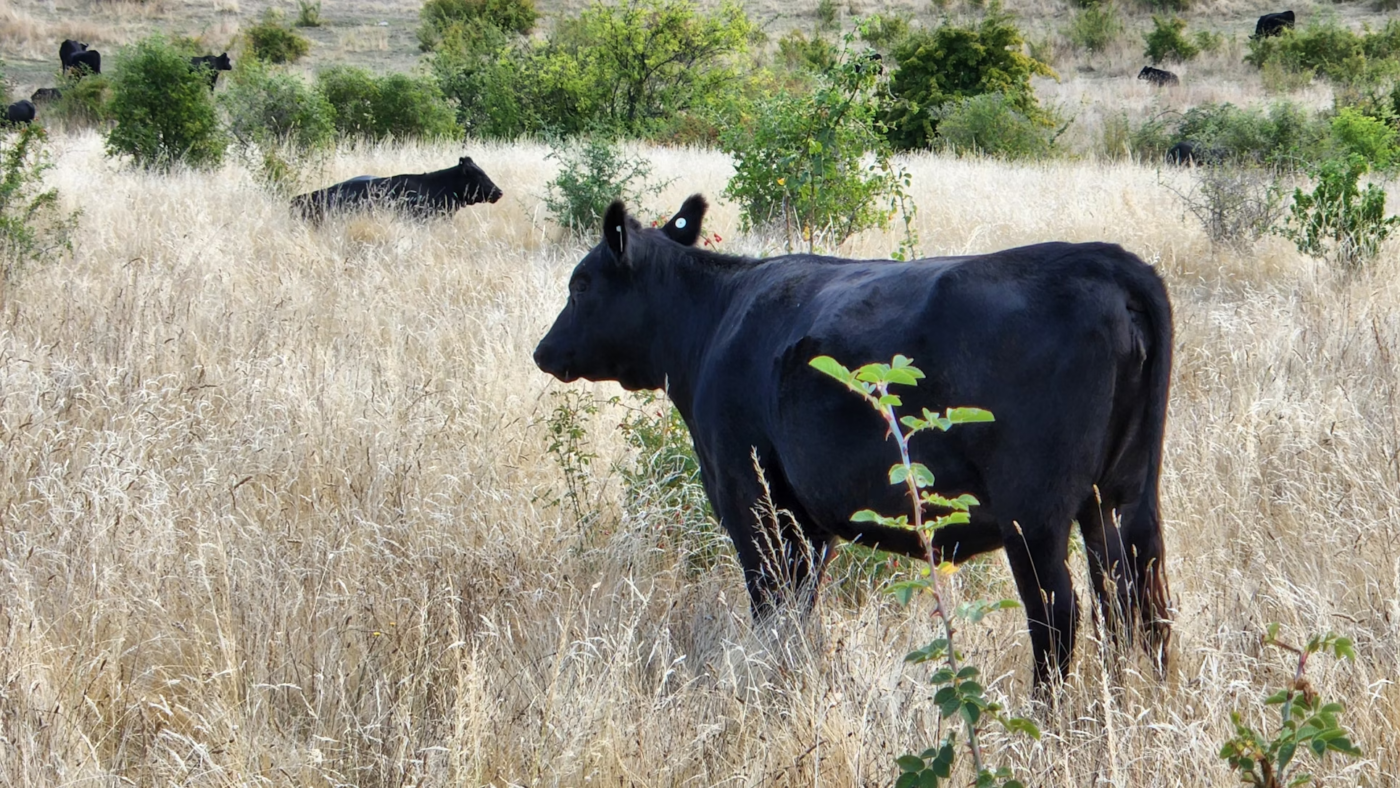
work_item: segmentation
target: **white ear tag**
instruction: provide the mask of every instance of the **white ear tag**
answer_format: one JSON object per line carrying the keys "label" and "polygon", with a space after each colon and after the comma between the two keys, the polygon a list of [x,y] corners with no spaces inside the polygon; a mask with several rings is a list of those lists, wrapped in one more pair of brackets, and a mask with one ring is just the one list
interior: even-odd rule
{"label": "white ear tag", "polygon": [[685,218],[678,218],[675,223],[676,227],[679,229],[683,229],[687,223]]}
{"label": "white ear tag", "polygon": [[621,234],[621,230],[622,230],[621,226],[616,226],[615,231],[619,234]]}

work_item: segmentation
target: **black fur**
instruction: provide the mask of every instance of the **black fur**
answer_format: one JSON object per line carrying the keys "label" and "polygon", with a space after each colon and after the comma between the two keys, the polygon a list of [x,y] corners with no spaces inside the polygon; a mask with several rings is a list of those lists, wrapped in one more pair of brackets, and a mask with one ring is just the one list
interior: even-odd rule
{"label": "black fur", "polygon": [[1265,14],[1258,19],[1255,32],[1253,37],[1260,38],[1281,35],[1285,29],[1292,29],[1295,25],[1295,14],[1291,9],[1283,12]]}
{"label": "black fur", "polygon": [[496,202],[503,193],[470,157],[462,157],[456,165],[439,171],[419,174],[404,174],[385,177],[362,176],[293,198],[292,208],[306,218],[318,222],[328,213],[376,205],[396,207],[421,217],[436,213],[451,213],[463,206],[486,202]]}
{"label": "black fur", "polygon": [[1139,73],[1137,79],[1144,80],[1155,86],[1174,86],[1179,84],[1179,78],[1174,74],[1168,71],[1149,66],[1145,66]]}
{"label": "black fur", "polygon": [[215,89],[220,71],[232,71],[231,60],[226,52],[218,56],[208,55],[190,58],[191,66],[196,69],[207,69],[207,76],[211,92]]}
{"label": "black fur", "polygon": [[30,123],[36,118],[36,107],[30,100],[22,100],[9,105],[6,109],[5,120],[11,123]]}

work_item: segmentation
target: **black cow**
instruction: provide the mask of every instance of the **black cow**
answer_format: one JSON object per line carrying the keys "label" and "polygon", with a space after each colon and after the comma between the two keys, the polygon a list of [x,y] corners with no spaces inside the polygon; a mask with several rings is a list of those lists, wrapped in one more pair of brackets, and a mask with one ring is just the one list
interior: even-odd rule
{"label": "black cow", "polygon": [[73,54],[69,60],[70,64],[68,70],[79,77],[86,71],[96,74],[101,74],[101,60],[100,51],[93,49],[86,49]]}
{"label": "black cow", "polygon": [[31,96],[31,101],[36,103],[56,101],[60,100],[62,95],[60,90],[56,88],[38,88]]}
{"label": "black cow", "polygon": [[[1174,333],[1164,284],[1150,266],[1116,245],[1047,243],[982,255],[893,262],[796,255],[751,260],[693,248],[707,204],[696,194],[661,230],[644,229],[616,202],[606,212],[602,241],[578,263],[570,279],[568,302],[534,352],[537,367],[561,380],[615,380],[628,390],[665,388],[691,431],[707,495],[738,550],[755,617],[761,620],[790,593],[809,605],[836,538],[922,559],[920,541],[910,530],[850,521],[852,513],[867,507],[892,515],[908,509],[901,487],[890,486],[887,473],[899,454],[879,416],[854,394],[809,366],[810,359],[826,354],[851,367],[907,354],[928,376],[917,388],[900,388],[905,413],[967,405],[990,409],[996,421],[913,437],[912,454],[935,474],[940,491],[973,494],[979,501],[968,524],[945,527],[933,535],[938,559],[960,561],[1004,546],[1029,619],[1037,685],[1064,671],[1072,653],[1078,613],[1066,559],[1072,520],[1080,523],[1101,610],[1128,639],[1140,627],[1150,654],[1164,668],[1171,624],[1157,495]],[[754,513],[763,492],[750,453],[764,469],[774,507],[785,512],[776,549],[773,524],[759,525]]]}
{"label": "black cow", "polygon": [[1210,165],[1223,164],[1229,157],[1229,150],[1214,146],[1207,146],[1192,140],[1183,140],[1173,145],[1166,153],[1165,158],[1168,163],[1181,166]]}
{"label": "black cow", "polygon": [[1168,71],[1149,66],[1145,66],[1139,73],[1137,77],[1140,80],[1144,80],[1155,86],[1174,86],[1179,84],[1179,80],[1178,76]]}
{"label": "black cow", "polygon": [[1283,30],[1293,28],[1295,24],[1295,14],[1291,9],[1283,12],[1266,14],[1260,17],[1257,22],[1253,38],[1260,38],[1276,36],[1282,34]]}
{"label": "black cow", "polygon": [[8,106],[6,110],[5,120],[11,123],[30,123],[36,118],[36,107],[30,100],[21,100]]}
{"label": "black cow", "polygon": [[457,165],[438,171],[420,174],[404,174],[385,177],[359,176],[320,190],[296,196],[292,201],[292,208],[308,219],[319,221],[329,212],[370,205],[386,205],[400,208],[420,217],[436,213],[450,213],[463,206],[486,202],[495,203],[503,193],[470,157],[462,157]]}
{"label": "black cow", "polygon": [[71,58],[74,54],[85,51],[89,48],[86,43],[75,41],[70,39],[66,39],[61,43],[59,53],[61,69],[65,71],[72,66]]}
{"label": "black cow", "polygon": [[211,92],[215,89],[220,71],[232,71],[232,65],[229,55],[225,52],[218,56],[208,55],[191,58],[191,66],[196,69],[208,69],[207,75]]}

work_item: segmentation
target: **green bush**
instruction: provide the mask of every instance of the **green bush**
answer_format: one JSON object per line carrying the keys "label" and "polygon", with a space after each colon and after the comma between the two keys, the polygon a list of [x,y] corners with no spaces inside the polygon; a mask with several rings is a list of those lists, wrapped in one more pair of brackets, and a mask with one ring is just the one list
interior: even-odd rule
{"label": "green bush", "polygon": [[938,110],[938,140],[946,148],[960,154],[979,154],[1008,159],[1038,159],[1050,154],[1053,143],[1053,135],[1050,129],[1022,115],[1001,93],[991,93],[960,99],[945,105]]}
{"label": "green bush", "polygon": [[1356,154],[1362,157],[1372,169],[1381,171],[1390,169],[1400,162],[1400,133],[1393,124],[1382,119],[1369,116],[1353,108],[1342,108],[1331,120],[1330,129],[1332,138],[1337,148],[1346,155]]}
{"label": "green bush", "polygon": [[1154,30],[1143,35],[1147,46],[1143,55],[1156,65],[1165,61],[1185,62],[1195,58],[1200,52],[1199,47],[1191,42],[1184,34],[1186,23],[1180,18],[1175,16],[1168,18],[1154,14],[1153,18]]}
{"label": "green bush", "polygon": [[450,107],[435,82],[403,74],[394,74],[378,77],[364,69],[346,66],[337,66],[317,74],[317,88],[331,108],[335,130],[343,136],[381,139],[392,136],[399,139],[414,138],[444,138],[457,136],[462,132]]}
{"label": "green bush", "polygon": [[1186,139],[1226,151],[1231,158],[1292,168],[1319,155],[1323,150],[1327,135],[1327,126],[1313,117],[1302,106],[1289,102],[1277,102],[1266,109],[1258,107],[1240,108],[1228,103],[1222,104],[1206,103],[1188,110],[1177,124],[1174,139]]}
{"label": "green bush", "polygon": [[634,208],[643,204],[646,196],[656,194],[660,187],[645,185],[652,171],[647,159],[627,155],[619,142],[600,135],[591,135],[577,140],[557,143],[548,157],[559,161],[560,169],[556,177],[549,182],[545,205],[555,222],[580,236],[596,235],[606,209],[613,200],[621,199]]}
{"label": "green bush", "polygon": [[298,10],[298,16],[294,26],[301,27],[319,27],[324,23],[321,16],[322,6],[322,0],[297,0]]}
{"label": "green bush", "polygon": [[1368,27],[1358,34],[1343,26],[1334,19],[1313,20],[1303,29],[1286,29],[1280,35],[1266,38],[1251,38],[1244,61],[1263,69],[1271,66],[1292,73],[1313,73],[1321,75],[1339,84],[1364,86],[1380,84],[1400,74],[1400,20],[1392,20],[1380,31],[1373,31]]}
{"label": "green bush", "polygon": [[721,136],[721,148],[734,158],[735,172],[724,193],[740,205],[745,226],[783,227],[789,249],[804,243],[810,251],[821,243],[838,244],[861,229],[888,226],[892,208],[902,207],[904,176],[892,166],[890,151],[878,123],[877,71],[864,67],[865,59],[847,60],[819,78],[815,91],[783,92],[758,102],[751,117],[730,126]]}
{"label": "green bush", "polygon": [[938,108],[957,100],[987,93],[1000,93],[1020,115],[1049,127],[1054,119],[1040,107],[1030,83],[1031,75],[1055,76],[1053,70],[1023,53],[1023,36],[1010,20],[994,8],[976,28],[945,24],[935,30],[914,32],[894,49],[895,70],[887,86],[889,101],[882,114],[889,140],[898,149],[926,148],[936,139]]}
{"label": "green bush", "polygon": [[[43,188],[43,173],[52,167],[45,145],[48,138],[44,129],[36,124],[28,124],[15,129],[0,128],[0,284],[10,284],[17,280],[29,266],[51,260],[60,252],[70,249],[69,236],[74,223],[73,217],[61,213],[56,190]],[[3,301],[3,287],[0,287],[0,301]]]}
{"label": "green bush", "polygon": [[1319,259],[1327,259],[1347,271],[1359,270],[1376,257],[1382,244],[1400,221],[1400,217],[1385,215],[1386,191],[1375,183],[1360,189],[1359,180],[1369,169],[1368,161],[1360,155],[1353,153],[1341,158],[1327,159],[1314,169],[1315,186],[1312,192],[1296,189],[1289,216],[1282,234],[1294,242],[1300,252]]}
{"label": "green bush", "polygon": [[420,25],[418,35],[420,49],[425,52],[435,50],[455,26],[486,24],[504,32],[526,35],[533,30],[539,16],[533,0],[426,0],[420,11]]}
{"label": "green bush", "polygon": [[904,16],[892,15],[888,16],[876,13],[866,17],[859,26],[859,31],[861,40],[872,47],[882,50],[887,50],[896,45],[910,34],[910,23],[908,18]]}
{"label": "green bush", "polygon": [[177,163],[198,167],[213,167],[221,162],[228,140],[220,126],[207,79],[201,71],[192,69],[187,55],[159,35],[142,40],[118,54],[113,72],[110,107],[114,125],[107,135],[106,146],[109,155],[129,155],[139,167],[165,168]]}
{"label": "green bush", "polygon": [[528,44],[485,22],[469,22],[452,26],[428,58],[428,66],[442,93],[455,104],[458,124],[473,136],[484,138],[512,139],[541,127],[525,89],[525,73],[531,61],[531,49]]}
{"label": "green bush", "polygon": [[778,58],[788,69],[809,71],[820,73],[831,69],[837,62],[840,52],[839,47],[827,39],[817,35],[809,39],[801,30],[794,29],[778,40]]}
{"label": "green bush", "polygon": [[308,53],[311,43],[286,25],[280,12],[268,8],[259,22],[247,29],[244,33],[253,56],[270,63],[283,63],[296,62]]}
{"label": "green bush", "polygon": [[220,101],[227,114],[229,131],[237,141],[245,145],[262,145],[286,143],[298,148],[308,149],[328,146],[335,137],[334,111],[327,100],[298,76],[273,70],[254,59],[242,59],[229,77],[228,88],[220,94]]}
{"label": "green bush", "polygon": [[1116,5],[1110,2],[1091,4],[1074,13],[1070,26],[1065,32],[1065,36],[1076,48],[1095,53],[1102,52],[1123,33],[1123,23]]}

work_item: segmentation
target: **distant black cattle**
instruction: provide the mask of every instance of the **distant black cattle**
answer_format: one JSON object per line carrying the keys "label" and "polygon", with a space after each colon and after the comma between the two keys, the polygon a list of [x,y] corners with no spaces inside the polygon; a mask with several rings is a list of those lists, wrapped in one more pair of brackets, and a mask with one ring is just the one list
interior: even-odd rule
{"label": "distant black cattle", "polygon": [[1168,163],[1182,166],[1193,165],[1211,165],[1224,163],[1229,157],[1229,150],[1220,147],[1206,146],[1191,140],[1183,140],[1172,146],[1167,152],[1165,158]]}
{"label": "distant black cattle", "polygon": [[1145,66],[1139,73],[1137,78],[1140,80],[1145,80],[1153,85],[1158,86],[1179,85],[1179,79],[1176,75],[1168,71],[1149,66]]}
{"label": "distant black cattle", "polygon": [[[644,229],[616,202],[605,213],[602,241],[578,263],[570,278],[567,303],[533,353],[538,368],[562,380],[613,380],[630,390],[664,388],[690,429],[708,498],[736,547],[756,619],[763,619],[785,598],[809,605],[837,538],[923,559],[920,540],[911,530],[850,520],[866,507],[892,516],[909,509],[901,488],[889,484],[889,470],[900,455],[880,417],[862,400],[808,364],[825,354],[850,367],[905,355],[929,375],[915,388],[899,387],[905,413],[973,405],[991,410],[996,421],[913,436],[912,457],[933,472],[940,492],[976,496],[970,522],[934,532],[935,559],[958,562],[1004,546],[1028,617],[1038,685],[1063,672],[1071,656],[1079,614],[1066,561],[1072,521],[1078,520],[1101,610],[1119,634],[1141,630],[1150,654],[1164,667],[1170,627],[1158,494],[1173,338],[1171,307],[1163,283],[1151,266],[1114,244],[1045,243],[987,254],[900,262],[851,260],[802,254],[757,259],[729,256],[694,248],[707,204],[697,194],[661,229]],[[760,520],[755,515],[764,494],[783,517]],[[767,491],[756,476],[750,453],[766,474]]]}
{"label": "distant black cattle", "polygon": [[31,96],[31,101],[36,103],[45,102],[56,101],[60,100],[62,95],[60,90],[56,88],[38,88]]}
{"label": "distant black cattle", "polygon": [[503,193],[470,157],[462,157],[457,165],[438,171],[420,174],[404,174],[385,177],[359,176],[320,190],[296,196],[291,206],[305,218],[318,221],[328,213],[369,205],[381,205],[400,208],[418,216],[452,212],[463,206],[484,202],[496,202]]}
{"label": "distant black cattle", "polygon": [[87,44],[69,39],[66,39],[61,43],[59,53],[61,69],[65,71],[72,66],[71,58],[74,54],[88,50]]}
{"label": "distant black cattle", "polygon": [[95,74],[101,74],[101,56],[99,51],[94,49],[84,49],[83,51],[77,52],[70,57],[68,71],[80,76],[85,71]]}
{"label": "distant black cattle", "polygon": [[211,92],[216,88],[219,71],[232,71],[232,63],[226,51],[218,56],[208,55],[191,58],[191,66],[197,69],[207,69],[207,75]]}
{"label": "distant black cattle", "polygon": [[1284,29],[1292,29],[1295,24],[1295,14],[1291,9],[1283,12],[1266,14],[1260,17],[1257,22],[1254,38],[1262,38],[1280,35]]}
{"label": "distant black cattle", "polygon": [[21,100],[9,105],[6,109],[5,120],[12,123],[30,123],[36,118],[36,107],[30,100]]}

